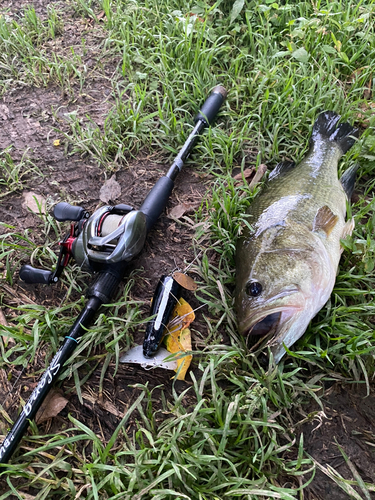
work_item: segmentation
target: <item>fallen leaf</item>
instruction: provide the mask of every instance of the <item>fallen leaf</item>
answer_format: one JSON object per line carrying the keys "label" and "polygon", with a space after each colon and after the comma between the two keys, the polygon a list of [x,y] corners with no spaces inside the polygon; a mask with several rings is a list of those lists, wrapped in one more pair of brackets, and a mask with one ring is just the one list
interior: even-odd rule
{"label": "fallen leaf", "polygon": [[100,190],[100,200],[104,202],[104,203],[108,203],[109,201],[113,201],[120,198],[121,194],[121,188],[120,184],[116,181],[116,177],[114,174],[110,179],[106,181]]}
{"label": "fallen leaf", "polygon": [[[11,393],[12,389],[12,385],[8,377],[9,374],[3,369],[0,369],[0,388],[2,395],[6,395]],[[1,403],[7,410],[9,405],[5,405],[3,404],[4,402]],[[4,423],[2,419],[0,419],[0,424]]]}
{"label": "fallen leaf", "polygon": [[193,310],[189,304],[182,298],[180,298],[178,303],[175,307],[174,311],[172,313],[172,318],[167,326],[174,331],[176,328],[181,330],[188,327],[195,319],[195,315]]}
{"label": "fallen leaf", "polygon": [[21,491],[17,491],[17,492],[23,500],[35,500],[37,497]]}
{"label": "fallen leaf", "polygon": [[196,209],[199,205],[198,203],[182,203],[172,208],[168,215],[168,217],[174,219],[178,219],[180,218],[187,213],[191,212]]}
{"label": "fallen leaf", "polygon": [[[0,307],[0,325],[7,327],[9,326],[3,312]],[[15,343],[14,339],[13,338],[6,335],[3,335],[2,338],[5,345],[6,346],[7,346],[9,342],[14,343]]]}
{"label": "fallen leaf", "polygon": [[39,424],[57,416],[65,407],[68,401],[59,391],[52,389],[48,394],[45,399],[38,411],[35,418],[36,423]]}
{"label": "fallen leaf", "polygon": [[267,170],[267,166],[264,164],[260,164],[257,169],[255,174],[252,180],[249,185],[249,188],[251,188],[255,186],[262,178],[266,172]]}
{"label": "fallen leaf", "polygon": [[24,201],[22,205],[25,208],[30,210],[35,213],[45,212],[45,206],[46,202],[44,198],[41,196],[31,191],[29,192],[24,192],[23,195]]}
{"label": "fallen leaf", "polygon": [[8,325],[7,321],[4,314],[2,310],[0,308],[0,325],[5,326],[7,327]]}
{"label": "fallen leaf", "polygon": [[199,287],[191,277],[184,273],[179,272],[175,272],[172,276],[174,280],[178,283],[184,288],[191,291],[194,291]]}
{"label": "fallen leaf", "polygon": [[4,121],[8,119],[9,117],[9,109],[6,105],[2,104],[0,106],[0,119],[4,120]]}
{"label": "fallen leaf", "polygon": [[[370,114],[374,114],[372,110],[375,108],[375,102],[373,101],[366,101],[359,106],[363,111],[363,114],[358,112],[357,117],[358,121],[359,120],[361,126],[365,128],[369,127],[370,121],[370,117],[369,119]],[[365,113],[367,113],[367,117],[366,115]]]}
{"label": "fallen leaf", "polygon": [[93,405],[97,404],[107,411],[119,418],[123,416],[123,415],[111,402],[107,401],[103,402],[95,396],[91,394],[83,392],[82,394],[82,398],[89,401]]}
{"label": "fallen leaf", "polygon": [[167,327],[168,334],[164,337],[164,342],[168,351],[174,354],[180,353],[181,357],[176,357],[177,365],[176,372],[178,373],[177,378],[179,380],[185,380],[186,373],[191,363],[192,355],[186,353],[192,351],[191,337],[191,333],[188,327],[195,318],[194,312],[190,305],[185,300],[181,298],[175,308],[172,314],[172,318]]}
{"label": "fallen leaf", "polygon": [[366,86],[363,93],[363,96],[365,100],[369,100],[371,98],[372,94],[372,78],[370,78],[369,81]]}
{"label": "fallen leaf", "polygon": [[102,11],[97,15],[97,19],[99,20],[103,20],[106,21],[107,19],[104,11]]}
{"label": "fallen leaf", "polygon": [[244,176],[245,180],[247,180],[252,176],[255,169],[256,168],[252,167],[246,169],[242,172],[239,173],[233,177],[236,180],[242,180]]}
{"label": "fallen leaf", "polygon": [[61,140],[57,139],[55,141],[54,139],[53,145],[56,147],[60,146],[60,141]]}

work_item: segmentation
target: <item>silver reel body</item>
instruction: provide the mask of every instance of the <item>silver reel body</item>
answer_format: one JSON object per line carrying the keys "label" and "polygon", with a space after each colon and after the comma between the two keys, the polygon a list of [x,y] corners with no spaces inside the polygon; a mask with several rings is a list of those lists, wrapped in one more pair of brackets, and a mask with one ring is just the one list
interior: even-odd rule
{"label": "silver reel body", "polygon": [[112,264],[121,261],[129,261],[141,251],[144,245],[147,232],[146,216],[143,212],[135,210],[131,211],[125,215],[112,214],[114,207],[110,206],[104,206],[95,212],[87,221],[72,246],[72,252],[77,263],[83,269],[89,271],[93,269],[91,263],[108,264]]}

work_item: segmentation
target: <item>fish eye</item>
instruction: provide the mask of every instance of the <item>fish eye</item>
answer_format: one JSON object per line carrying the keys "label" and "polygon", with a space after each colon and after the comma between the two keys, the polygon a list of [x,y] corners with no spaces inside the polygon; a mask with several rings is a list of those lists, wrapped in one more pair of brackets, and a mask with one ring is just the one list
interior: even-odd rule
{"label": "fish eye", "polygon": [[245,290],[247,295],[254,297],[256,297],[260,295],[262,291],[262,285],[258,282],[249,282],[246,284],[246,288]]}

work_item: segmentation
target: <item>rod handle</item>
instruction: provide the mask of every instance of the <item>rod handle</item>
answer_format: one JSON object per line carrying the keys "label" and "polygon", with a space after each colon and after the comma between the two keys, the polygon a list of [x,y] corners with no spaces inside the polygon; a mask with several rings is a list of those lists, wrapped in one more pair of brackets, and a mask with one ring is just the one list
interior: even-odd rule
{"label": "rod handle", "polygon": [[158,218],[161,214],[166,206],[174,186],[174,183],[172,179],[166,176],[160,178],[149,192],[140,209],[146,216],[147,230],[149,231],[155,223]]}
{"label": "rod handle", "polygon": [[109,304],[116,293],[125,273],[128,263],[124,261],[118,261],[118,262],[101,266],[100,271],[96,274],[96,278],[87,291],[87,295],[90,299],[95,297],[105,304]]}
{"label": "rod handle", "polygon": [[212,90],[212,91],[204,103],[199,112],[195,118],[195,124],[199,121],[203,121],[206,126],[211,124],[213,122],[217,115],[221,106],[227,95],[227,92],[225,88],[219,85]]}

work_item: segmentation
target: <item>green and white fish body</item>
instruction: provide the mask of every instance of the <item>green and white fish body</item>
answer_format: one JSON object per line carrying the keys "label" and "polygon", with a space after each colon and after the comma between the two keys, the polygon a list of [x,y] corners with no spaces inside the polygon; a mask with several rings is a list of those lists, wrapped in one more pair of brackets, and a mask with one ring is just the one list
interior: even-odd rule
{"label": "green and white fish body", "polygon": [[335,112],[327,111],[319,115],[314,125],[308,154],[298,165],[288,162],[280,163],[271,173],[267,184],[248,209],[248,220],[253,232],[246,227],[237,245],[236,260],[236,284],[235,301],[240,333],[267,337],[276,364],[285,353],[284,345],[289,348],[306,330],[310,321],[325,304],[330,297],[335,281],[341,253],[340,240],[353,231],[353,220],[346,221],[346,206],[354,187],[356,167],[349,169],[339,181],[338,176],[338,161],[354,143],[357,130],[346,123],[339,123],[340,118]]}

